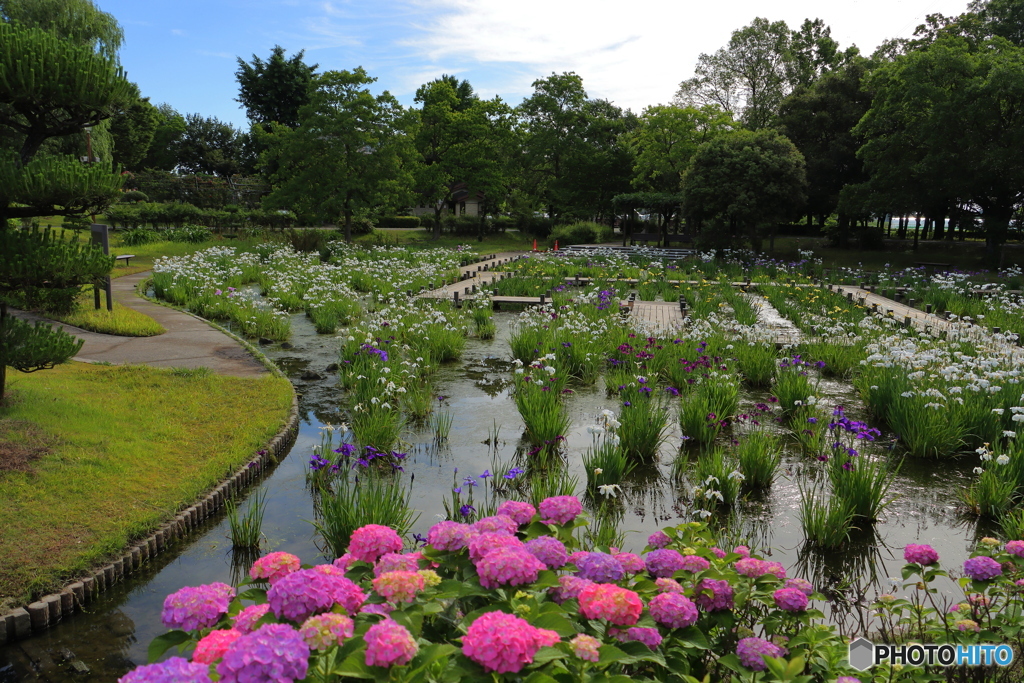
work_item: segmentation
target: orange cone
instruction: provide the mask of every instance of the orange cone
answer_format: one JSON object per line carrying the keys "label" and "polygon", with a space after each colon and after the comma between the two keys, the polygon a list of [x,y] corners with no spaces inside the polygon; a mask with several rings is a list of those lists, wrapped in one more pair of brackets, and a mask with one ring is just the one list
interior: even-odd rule
{"label": "orange cone", "polygon": [[537,251],[537,241],[535,238],[533,241],[533,251]]}

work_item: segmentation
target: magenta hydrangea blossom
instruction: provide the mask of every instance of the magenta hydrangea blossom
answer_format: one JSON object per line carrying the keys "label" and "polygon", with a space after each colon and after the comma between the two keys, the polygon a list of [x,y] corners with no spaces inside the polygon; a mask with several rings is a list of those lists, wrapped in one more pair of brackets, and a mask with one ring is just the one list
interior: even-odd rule
{"label": "magenta hydrangea blossom", "polygon": [[365,657],[366,665],[388,667],[395,665],[404,665],[409,663],[418,651],[418,644],[411,634],[405,627],[390,619],[386,619],[370,627],[364,636],[367,646]]}
{"label": "magenta hydrangea blossom", "polygon": [[374,567],[374,575],[378,577],[385,573],[393,571],[407,571],[414,572],[419,570],[419,560],[422,556],[417,553],[402,554],[396,553],[387,553],[380,558]]}
{"label": "magenta hydrangea blossom", "polygon": [[650,535],[647,540],[647,546],[657,549],[661,549],[667,547],[671,542],[671,538],[663,531],[659,530]]}
{"label": "magenta hydrangea blossom", "polygon": [[611,583],[621,580],[626,573],[622,565],[613,555],[595,551],[578,558],[576,562],[577,576],[599,583]]}
{"label": "magenta hydrangea blossom", "polygon": [[640,556],[633,553],[623,552],[617,552],[613,556],[622,566],[625,572],[632,574],[640,573],[646,570],[646,565],[644,561]]}
{"label": "magenta hydrangea blossom", "polygon": [[344,553],[342,556],[334,560],[333,565],[346,573],[357,560],[349,553]]}
{"label": "magenta hydrangea blossom", "polygon": [[797,588],[783,588],[774,592],[773,596],[777,607],[782,610],[790,612],[801,612],[807,609],[808,601],[808,596],[802,591]]}
{"label": "magenta hydrangea blossom", "polygon": [[1002,568],[999,562],[988,556],[979,556],[968,559],[964,563],[964,571],[971,579],[981,581],[992,579],[1002,575]]}
{"label": "magenta hydrangea blossom", "polygon": [[602,644],[597,638],[584,634],[579,634],[570,641],[570,645],[575,655],[584,661],[597,662],[600,658],[599,648]]}
{"label": "magenta hydrangea blossom", "polygon": [[233,621],[234,629],[243,633],[249,633],[256,629],[255,625],[257,621],[266,615],[270,608],[269,604],[264,603],[259,605],[252,605],[244,608],[235,616]]}
{"label": "magenta hydrangea blossom", "polygon": [[740,555],[743,557],[750,557],[750,548],[744,545],[740,545],[735,547],[732,552]]}
{"label": "magenta hydrangea blossom", "polygon": [[584,588],[579,594],[580,612],[589,619],[604,619],[618,626],[632,626],[637,622],[643,609],[643,604],[636,592],[620,587],[614,584],[599,584],[595,583]]}
{"label": "magenta hydrangea blossom", "polygon": [[755,671],[763,671],[768,668],[763,656],[782,657],[785,651],[781,647],[761,638],[749,637],[742,639],[738,642],[736,652],[742,665]]}
{"label": "magenta hydrangea blossom", "polygon": [[266,624],[254,632],[244,635],[233,642],[216,668],[221,677],[221,683],[237,683],[288,682],[303,679],[307,674],[310,649],[297,630],[286,624]]}
{"label": "magenta hydrangea blossom", "polygon": [[841,676],[837,679],[836,683],[861,683],[860,679],[852,676]]}
{"label": "magenta hydrangea blossom", "polygon": [[1024,557],[1024,540],[1011,540],[1006,543],[1005,547],[1005,551],[1010,554],[1020,557]]}
{"label": "magenta hydrangea blossom", "polygon": [[710,562],[706,559],[700,556],[692,555],[683,556],[683,563],[682,570],[694,573],[698,573],[707,570],[710,566]]}
{"label": "magenta hydrangea blossom", "polygon": [[540,572],[547,567],[524,547],[503,547],[491,551],[475,563],[481,585],[485,588],[492,589],[504,585],[516,586],[536,581]]}
{"label": "magenta hydrangea blossom", "polygon": [[482,666],[486,671],[498,673],[517,673],[526,665],[532,663],[535,655],[541,647],[554,645],[560,638],[556,632],[537,628],[520,618],[500,611],[484,613],[471,624],[462,640],[462,651],[465,656]]}
{"label": "magenta hydrangea blossom", "polygon": [[563,543],[553,536],[543,536],[530,540],[525,543],[525,549],[533,555],[539,560],[549,569],[558,569],[562,567],[566,564],[568,557],[567,551]]}
{"label": "magenta hydrangea blossom", "polygon": [[703,579],[697,584],[694,599],[697,605],[708,612],[728,610],[734,607],[733,589],[727,580]]}
{"label": "magenta hydrangea blossom", "polygon": [[357,613],[367,597],[357,584],[346,578],[340,570],[330,565],[320,565],[310,569],[300,570],[283,578],[270,588],[267,594],[268,602],[275,615],[300,623],[314,614],[328,611],[335,605],[341,605],[350,616]]}
{"label": "magenta hydrangea blossom", "polygon": [[660,645],[663,639],[660,633],[656,628],[642,627],[632,627],[625,630],[617,630],[614,634],[617,639],[623,642],[641,642],[653,651]]}
{"label": "magenta hydrangea blossom", "polygon": [[373,579],[372,584],[375,591],[391,603],[405,602],[409,603],[413,602],[418,594],[425,589],[425,577],[416,571],[407,571],[399,570],[384,573]]}
{"label": "magenta hydrangea blossom", "polygon": [[537,513],[536,508],[532,505],[528,503],[517,501],[505,501],[496,510],[496,515],[505,515],[513,519],[519,526],[528,524]]}
{"label": "magenta hydrangea blossom", "polygon": [[281,578],[301,568],[301,560],[296,556],[286,552],[272,552],[256,560],[250,570],[250,577],[255,580],[266,580],[272,585]]}
{"label": "magenta hydrangea blossom", "polygon": [[211,584],[194,587],[185,587],[167,596],[164,601],[161,618],[164,626],[190,631],[213,626],[227,611],[231,600],[236,594],[231,586],[217,582]]}
{"label": "magenta hydrangea blossom", "polygon": [[654,578],[671,577],[675,572],[684,569],[684,558],[681,553],[673,549],[662,549],[654,550],[648,553],[645,558],[647,569]]}
{"label": "magenta hydrangea blossom", "polygon": [[728,555],[725,551],[717,547],[710,548],[712,553],[719,559],[723,559]]}
{"label": "magenta hydrangea blossom", "polygon": [[562,576],[558,578],[559,587],[550,589],[551,596],[554,602],[561,604],[570,599],[578,598],[581,591],[586,587],[595,584],[592,581],[573,576]]}
{"label": "magenta hydrangea blossom", "polygon": [[506,515],[496,515],[482,518],[472,525],[472,528],[482,533],[489,532],[493,532],[504,533],[510,535],[516,534],[519,526],[514,519]]}
{"label": "magenta hydrangea blossom", "polygon": [[655,584],[659,591],[663,593],[683,593],[684,589],[680,583],[674,579],[661,577],[655,580]]}
{"label": "magenta hydrangea blossom", "polygon": [[590,551],[578,550],[580,551],[575,551],[568,556],[567,562],[577,566],[579,560],[584,557],[588,555]]}
{"label": "magenta hydrangea blossom", "polygon": [[213,630],[207,635],[198,641],[193,654],[192,661],[209,665],[221,658],[228,648],[235,640],[244,634],[236,629]]}
{"label": "magenta hydrangea blossom", "polygon": [[491,552],[499,548],[523,547],[523,542],[516,537],[497,532],[486,532],[479,534],[471,539],[469,543],[469,558],[475,563]]}
{"label": "magenta hydrangea blossom", "polygon": [[457,551],[467,547],[471,539],[479,534],[470,525],[446,520],[436,524],[428,531],[427,541],[430,546],[438,550],[447,551]]}
{"label": "magenta hydrangea blossom", "polygon": [[922,565],[930,565],[936,563],[939,558],[938,554],[930,545],[920,544],[909,544],[905,547],[904,554],[905,561],[909,563],[916,563]]}
{"label": "magenta hydrangea blossom", "polygon": [[683,628],[693,625],[697,620],[699,616],[698,610],[693,602],[682,594],[673,592],[664,592],[653,597],[647,605],[652,618],[659,624],[671,628]]}
{"label": "magenta hydrangea blossom", "polygon": [[180,657],[172,657],[164,661],[138,667],[119,679],[117,683],[211,683],[208,666],[200,663],[194,663]]}
{"label": "magenta hydrangea blossom", "polygon": [[374,524],[369,524],[353,531],[350,538],[348,552],[357,560],[372,563],[376,562],[379,557],[390,552],[401,552],[403,545],[401,537],[390,527]]}
{"label": "magenta hydrangea blossom", "polygon": [[305,621],[299,629],[299,632],[311,650],[325,651],[333,646],[341,644],[344,640],[353,636],[354,632],[354,623],[352,619],[345,615],[333,613],[328,613],[311,617]]}
{"label": "magenta hydrangea blossom", "polygon": [[390,604],[384,603],[381,604],[367,603],[360,608],[359,613],[366,614],[373,614],[387,617],[394,611],[395,606]]}
{"label": "magenta hydrangea blossom", "polygon": [[580,500],[574,496],[554,496],[540,502],[539,511],[542,521],[547,524],[556,524],[563,525],[573,521],[583,510]]}
{"label": "magenta hydrangea blossom", "polygon": [[786,580],[784,587],[787,588],[794,588],[799,590],[808,596],[812,595],[814,591],[813,585],[807,580],[800,578],[791,578]]}
{"label": "magenta hydrangea blossom", "polygon": [[771,574],[781,579],[786,579],[786,573],[784,568],[779,562],[772,562],[750,557],[745,557],[735,562],[735,567],[738,573],[751,578],[755,578],[769,574]]}

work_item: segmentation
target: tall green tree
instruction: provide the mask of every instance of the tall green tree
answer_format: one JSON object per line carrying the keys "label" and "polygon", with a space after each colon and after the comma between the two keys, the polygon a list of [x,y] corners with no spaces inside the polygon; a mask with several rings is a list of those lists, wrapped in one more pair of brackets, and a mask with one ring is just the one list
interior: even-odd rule
{"label": "tall green tree", "polygon": [[410,133],[415,117],[387,92],[375,97],[366,86],[375,81],[360,66],[353,71],[328,71],[316,77],[310,102],[300,109],[298,127],[273,136],[267,155],[279,169],[273,176],[274,189],[264,202],[268,209],[288,209],[326,221],[344,220],[345,239],[351,241],[352,217],[386,206],[406,206],[411,203],[412,169],[415,152]]}
{"label": "tall green tree", "polygon": [[185,116],[183,133],[176,145],[176,153],[177,169],[187,173],[198,173],[228,177],[239,173],[241,166],[239,159],[243,145],[242,134],[230,124],[222,121],[215,117],[205,117],[199,114],[189,114]]}
{"label": "tall green tree", "polygon": [[116,114],[109,120],[110,130],[113,140],[114,163],[120,165],[125,169],[131,171],[141,170],[143,161],[149,152],[161,117],[159,110],[149,102],[149,98],[140,98],[124,111]]}
{"label": "tall green tree", "polygon": [[697,151],[683,181],[684,208],[688,220],[697,226],[703,226],[712,243],[725,246],[740,238],[748,238],[755,250],[760,250],[763,236],[774,236],[774,229],[778,222],[800,215],[805,199],[806,175],[804,159],[793,143],[776,131],[768,129],[754,132],[743,130],[720,136],[703,145]]}
{"label": "tall green tree", "polygon": [[186,129],[185,117],[178,112],[168,103],[162,103],[156,106],[156,124],[151,142],[140,164],[141,168],[149,168],[171,172],[178,164],[178,149]]}
{"label": "tall green tree", "polygon": [[123,32],[119,24],[113,16],[100,10],[89,0],[0,0],[0,21],[17,25],[23,28],[38,28],[76,44],[91,48],[107,56],[114,57],[123,41]]}
{"label": "tall green tree", "polygon": [[968,200],[980,208],[984,224],[989,260],[996,261],[999,247],[1005,240],[1014,209],[1024,198],[1024,157],[1018,151],[1024,147],[1024,50],[999,37],[988,39],[976,49],[963,37],[941,37],[925,48],[914,50],[875,71],[867,82],[875,93],[872,106],[854,131],[866,140],[859,152],[876,188],[883,192],[900,176],[909,193],[918,187],[948,197]]}
{"label": "tall green tree", "polygon": [[250,121],[255,124],[279,123],[293,128],[299,124],[299,109],[310,101],[310,86],[319,64],[308,65],[303,61],[304,49],[286,59],[284,47],[276,45],[272,50],[269,58],[265,62],[254,54],[251,63],[237,57],[238,69],[235,75],[240,87],[240,95],[237,101],[241,103]]}

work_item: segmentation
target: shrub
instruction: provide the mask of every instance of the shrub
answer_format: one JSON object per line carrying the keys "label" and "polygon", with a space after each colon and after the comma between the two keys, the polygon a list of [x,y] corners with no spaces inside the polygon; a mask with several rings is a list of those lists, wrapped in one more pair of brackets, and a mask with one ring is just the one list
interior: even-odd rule
{"label": "shrub", "polygon": [[114,204],[105,211],[104,216],[106,221],[116,227],[129,228],[135,228],[139,226],[140,222],[140,210],[135,204]]}
{"label": "shrub", "polygon": [[155,242],[160,239],[159,235],[154,229],[136,227],[128,230],[121,234],[121,241],[122,245],[131,247],[143,245]]}
{"label": "shrub", "polygon": [[180,228],[174,228],[167,230],[164,234],[164,238],[169,241],[173,242],[198,244],[210,240],[212,236],[211,230],[203,226],[187,224]]}
{"label": "shrub", "polygon": [[389,228],[412,229],[419,228],[422,223],[420,216],[384,216],[376,218],[376,225],[380,228]]}
{"label": "shrub", "polygon": [[567,246],[571,244],[598,244],[614,240],[613,229],[609,226],[591,222],[581,222],[557,226],[550,232],[549,241],[559,241],[560,246]]}
{"label": "shrub", "polygon": [[141,202],[148,202],[149,198],[147,194],[139,190],[130,190],[123,193],[120,201],[133,204]]}

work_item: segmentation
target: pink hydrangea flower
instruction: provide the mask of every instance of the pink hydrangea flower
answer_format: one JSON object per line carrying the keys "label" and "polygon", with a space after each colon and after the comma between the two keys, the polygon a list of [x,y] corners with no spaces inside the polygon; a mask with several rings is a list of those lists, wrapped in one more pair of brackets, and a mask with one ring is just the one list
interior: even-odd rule
{"label": "pink hydrangea flower", "polygon": [[339,645],[347,638],[351,638],[354,633],[354,623],[352,619],[345,615],[333,613],[312,616],[305,621],[299,629],[299,632],[311,650],[324,651],[335,645]]}
{"label": "pink hydrangea flower", "polygon": [[557,524],[562,525],[567,524],[575,519],[582,511],[582,505],[576,496],[556,496],[550,497],[542,501],[539,506],[539,511],[542,521],[547,524]]}
{"label": "pink hydrangea flower", "polygon": [[386,526],[374,524],[368,524],[354,531],[351,536],[349,544],[348,551],[356,560],[372,563],[376,562],[379,557],[390,552],[401,552],[403,545],[401,537],[392,529]]}
{"label": "pink hydrangea flower", "polygon": [[567,559],[567,562],[574,565],[578,565],[579,560],[584,557],[588,556],[590,551],[586,551],[580,550],[581,551],[576,551],[570,554]]}
{"label": "pink hydrangea flower", "polygon": [[224,654],[216,669],[222,683],[244,683],[268,681],[285,682],[304,679],[308,670],[309,647],[298,632],[287,624],[265,624],[257,630],[236,639]]}
{"label": "pink hydrangea flower", "polygon": [[301,565],[300,559],[296,556],[286,552],[272,552],[256,560],[250,570],[250,577],[255,580],[266,580],[272,585],[278,580],[291,573],[300,569]]}
{"label": "pink hydrangea flower", "polygon": [[497,611],[483,614],[471,624],[462,640],[462,651],[465,656],[479,664],[487,671],[501,674],[518,672],[526,665],[532,663],[535,655],[541,647],[554,645],[560,640],[557,633],[543,629],[538,629],[519,617]]}
{"label": "pink hydrangea flower", "polygon": [[684,628],[692,625],[697,621],[699,614],[697,609],[693,602],[680,593],[666,592],[654,596],[648,604],[651,617],[659,624],[671,628]]}
{"label": "pink hydrangea flower", "polygon": [[633,553],[628,553],[620,552],[612,555],[621,565],[626,572],[632,574],[640,573],[646,570],[646,565],[644,561],[640,556]]}
{"label": "pink hydrangea flower", "polygon": [[735,563],[735,568],[739,574],[752,578],[756,578],[764,575],[771,574],[781,579],[786,579],[786,574],[785,569],[780,563],[767,561],[755,558],[746,557],[739,560]]}
{"label": "pink hydrangea flower", "polygon": [[694,573],[698,573],[707,570],[710,566],[710,562],[706,559],[700,556],[692,555],[683,556],[683,561],[682,570]]}
{"label": "pink hydrangea flower", "polygon": [[516,586],[536,581],[540,572],[547,567],[524,547],[503,547],[491,551],[475,563],[481,585],[485,588],[492,589],[504,585]]}
{"label": "pink hydrangea flower", "polygon": [[611,584],[593,584],[584,588],[579,594],[580,612],[589,619],[603,619],[620,626],[632,626],[637,622],[643,609],[643,604],[638,595],[634,591]]}
{"label": "pink hydrangea flower", "polygon": [[808,601],[808,596],[802,591],[796,588],[783,588],[774,592],[773,596],[777,607],[785,611],[792,612],[801,612],[807,609]]}
{"label": "pink hydrangea flower", "polygon": [[519,526],[528,524],[537,513],[533,505],[523,502],[510,500],[502,503],[496,510],[496,514],[501,515],[505,515],[513,519]]}
{"label": "pink hydrangea flower", "polygon": [[744,545],[740,545],[735,547],[732,552],[740,555],[743,557],[750,557],[750,548]]}
{"label": "pink hydrangea flower", "polygon": [[482,518],[472,525],[473,529],[482,533],[491,532],[505,533],[509,535],[514,535],[518,530],[518,525],[513,518],[505,515],[496,515]]}
{"label": "pink hydrangea flower", "polygon": [[559,569],[565,565],[568,557],[566,549],[563,543],[553,536],[541,536],[525,542],[525,549],[532,554],[539,560],[549,569]]}
{"label": "pink hydrangea flower", "polygon": [[236,629],[222,629],[212,631],[197,643],[192,659],[196,663],[210,664],[220,659],[228,648],[235,640],[244,634]]}
{"label": "pink hydrangea flower", "polygon": [[694,597],[694,602],[707,612],[729,610],[734,606],[733,589],[727,580],[702,579],[697,585]]}
{"label": "pink hydrangea flower", "polygon": [[189,631],[213,626],[227,611],[231,600],[236,594],[231,586],[217,582],[211,584],[195,587],[185,587],[165,597],[161,618],[163,624],[169,628],[176,628]]}
{"label": "pink hydrangea flower", "polygon": [[655,580],[655,584],[659,591],[663,593],[683,593],[684,589],[680,583],[674,579],[661,577]]}
{"label": "pink hydrangea flower", "polygon": [[267,594],[268,602],[275,615],[297,622],[303,621],[313,614],[329,611],[334,605],[341,605],[349,615],[356,614],[366,598],[359,586],[342,575],[340,570],[330,565],[320,565],[313,568],[292,573],[280,580],[270,588]]}
{"label": "pink hydrangea flower", "polygon": [[349,553],[344,553],[342,556],[334,560],[333,565],[346,573],[357,560]]}
{"label": "pink hydrangea flower", "polygon": [[904,554],[905,561],[909,563],[916,563],[922,565],[931,565],[938,561],[939,558],[937,553],[930,545],[920,544],[909,544],[905,547]]}
{"label": "pink hydrangea flower", "polygon": [[359,613],[364,614],[373,614],[387,617],[394,611],[395,606],[387,603],[379,604],[371,603],[367,603],[360,608]]}
{"label": "pink hydrangea flower", "polygon": [[598,639],[588,635],[580,634],[570,640],[570,645],[575,655],[584,661],[595,662],[599,661],[600,657],[599,648],[602,644]]}
{"label": "pink hydrangea flower", "polygon": [[593,584],[594,582],[574,576],[562,576],[558,578],[559,587],[550,589],[552,598],[556,603],[561,604],[570,599],[578,598],[581,591],[588,586]]}
{"label": "pink hydrangea flower", "polygon": [[784,649],[762,638],[749,637],[742,639],[738,642],[736,652],[742,665],[755,671],[763,671],[768,669],[764,659],[765,656],[780,657],[784,655]]}
{"label": "pink hydrangea flower", "polygon": [[1020,557],[1024,557],[1024,540],[1011,540],[1006,543],[1005,547],[1005,551],[1010,554]]}
{"label": "pink hydrangea flower", "polygon": [[661,644],[663,638],[656,628],[642,627],[632,627],[625,630],[617,631],[614,636],[622,642],[641,642],[653,651]]}
{"label": "pink hydrangea flower", "polygon": [[256,622],[266,615],[270,607],[268,603],[257,605],[253,605],[243,608],[234,618],[233,624],[234,628],[242,633],[249,633],[255,630],[255,626]]}
{"label": "pink hydrangea flower", "polygon": [[419,560],[422,555],[416,554],[411,554],[387,553],[380,558],[374,567],[374,576],[378,577],[385,573],[393,571],[410,571],[414,572],[419,570]]}
{"label": "pink hydrangea flower", "polygon": [[967,575],[974,580],[984,581],[992,579],[1002,575],[1002,568],[999,562],[988,556],[978,556],[969,559],[964,562],[964,570]]}
{"label": "pink hydrangea flower", "polygon": [[479,534],[468,524],[445,520],[436,524],[428,531],[427,541],[430,546],[438,550],[447,551],[458,551],[468,546],[470,539]]}
{"label": "pink hydrangea flower", "polygon": [[415,571],[407,571],[399,570],[384,573],[373,579],[372,583],[374,590],[388,601],[393,603],[406,602],[410,603],[414,601],[418,593],[422,592],[425,586],[425,577]]}
{"label": "pink hydrangea flower", "polygon": [[621,580],[626,573],[622,565],[613,555],[596,551],[584,554],[576,560],[577,573],[579,577],[599,583],[610,583]]}
{"label": "pink hydrangea flower", "polygon": [[475,563],[491,552],[499,548],[518,548],[523,546],[523,542],[515,536],[511,536],[503,533],[493,532],[481,533],[471,539],[469,543],[469,555],[471,560]]}
{"label": "pink hydrangea flower", "polygon": [[667,547],[671,542],[671,538],[663,531],[659,530],[650,535],[647,541],[647,545],[655,549],[661,549]]}
{"label": "pink hydrangea flower", "polygon": [[208,666],[200,663],[194,663],[180,657],[172,657],[164,661],[138,667],[119,679],[117,683],[211,683],[208,673]]}
{"label": "pink hydrangea flower", "polygon": [[647,555],[645,559],[647,568],[651,575],[657,578],[662,577],[671,577],[677,571],[684,569],[684,559],[681,553],[673,549],[666,549],[651,550]]}
{"label": "pink hydrangea flower", "polygon": [[808,596],[812,595],[814,591],[813,585],[807,580],[800,578],[791,578],[786,580],[784,587],[787,588],[794,588],[799,590]]}
{"label": "pink hydrangea flower", "polygon": [[367,646],[365,657],[365,661],[368,666],[375,666],[388,667],[395,665],[404,665],[409,663],[418,651],[418,644],[411,634],[405,627],[390,619],[386,619],[370,627],[364,636]]}
{"label": "pink hydrangea flower", "polygon": [[723,559],[728,555],[725,551],[717,547],[710,548],[712,553],[719,559]]}
{"label": "pink hydrangea flower", "polygon": [[976,621],[969,619],[962,619],[964,620],[959,620],[954,624],[960,632],[964,632],[963,631],[980,632],[980,625]]}
{"label": "pink hydrangea flower", "polygon": [[861,683],[860,679],[852,676],[841,676],[837,679],[836,683]]}

